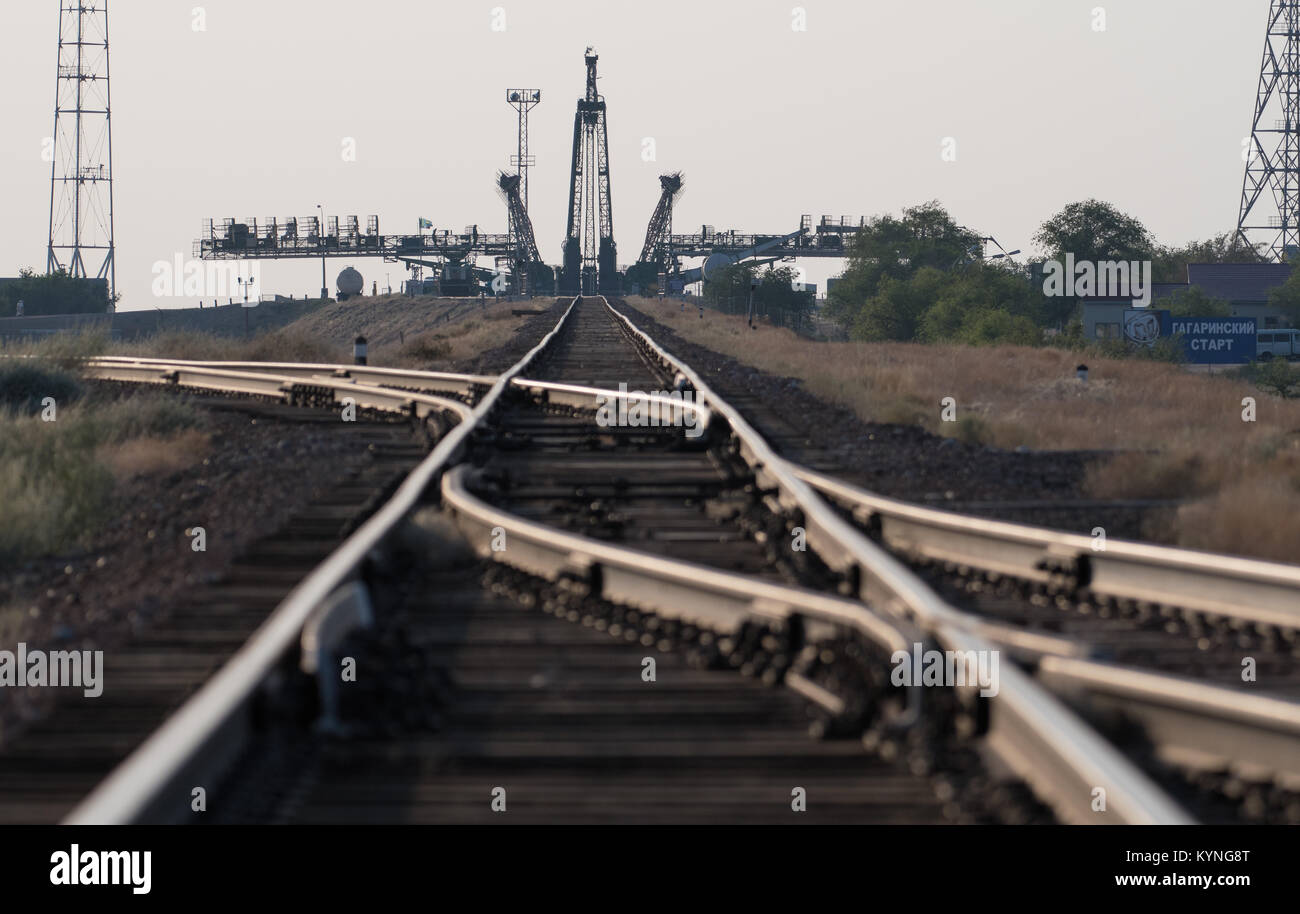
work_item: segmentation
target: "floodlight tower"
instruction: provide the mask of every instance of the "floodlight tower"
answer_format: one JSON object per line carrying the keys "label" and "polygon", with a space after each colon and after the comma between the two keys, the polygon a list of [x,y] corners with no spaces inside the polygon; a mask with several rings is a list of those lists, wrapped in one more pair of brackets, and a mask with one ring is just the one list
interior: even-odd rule
{"label": "floodlight tower", "polygon": [[529,154],[529,143],[528,128],[530,111],[541,102],[541,94],[540,90],[524,89],[513,89],[508,91],[507,99],[509,104],[518,111],[518,154],[511,157],[511,164],[520,178],[520,196],[525,212],[528,210],[528,172],[535,164],[535,158]]}
{"label": "floodlight tower", "polygon": [[1300,0],[1272,0],[1244,180],[1237,232],[1237,242],[1253,248],[1263,255],[1285,263],[1300,250]]}
{"label": "floodlight tower", "polygon": [[89,4],[75,0],[61,0],[47,271],[64,270],[74,277],[106,280],[111,302],[115,294],[115,250],[113,224],[113,195],[108,12],[107,0]]}

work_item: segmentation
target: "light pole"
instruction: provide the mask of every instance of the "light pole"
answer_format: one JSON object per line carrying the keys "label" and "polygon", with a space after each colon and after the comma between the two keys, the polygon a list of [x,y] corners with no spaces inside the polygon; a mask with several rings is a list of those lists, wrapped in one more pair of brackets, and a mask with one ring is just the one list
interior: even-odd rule
{"label": "light pole", "polygon": [[248,301],[248,288],[252,281],[251,278],[246,280],[242,277],[237,277],[237,281],[243,289],[243,306],[241,309],[243,313],[245,336],[247,339],[250,335],[248,309],[247,305]]}
{"label": "light pole", "polygon": [[989,259],[995,260],[1005,258],[1014,263],[1013,257],[1020,254],[1021,250],[1018,249],[1014,251],[1008,252],[1003,247],[994,237],[987,237],[982,241],[990,242],[996,246],[1001,253],[993,255]]}
{"label": "light pole", "polygon": [[326,274],[326,238],[325,225],[323,213],[323,206],[318,203],[319,220],[318,224],[319,238],[319,242],[321,246],[322,266],[322,277],[321,298],[323,302],[328,300],[328,286]]}

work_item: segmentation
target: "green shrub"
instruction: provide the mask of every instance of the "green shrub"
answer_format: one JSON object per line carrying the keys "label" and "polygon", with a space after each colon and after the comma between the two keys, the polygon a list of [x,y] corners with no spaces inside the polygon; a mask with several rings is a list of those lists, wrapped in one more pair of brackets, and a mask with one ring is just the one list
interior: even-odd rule
{"label": "green shrub", "polygon": [[60,553],[83,543],[112,518],[113,475],[97,453],[101,447],[142,438],[167,438],[203,424],[203,415],[188,402],[156,394],[139,394],[119,399],[87,398],[67,406],[60,400],[54,421],[48,422],[29,412],[12,408],[0,409],[0,556],[0,566],[31,556]]}
{"label": "green shrub", "polygon": [[93,447],[88,446],[89,437],[69,413],[53,423],[13,412],[0,413],[0,502],[3,506],[4,523],[0,525],[0,565],[19,558],[61,551],[80,541],[107,519],[113,481],[110,471],[96,462]]}
{"label": "green shrub", "polygon": [[1300,374],[1289,366],[1285,361],[1274,359],[1253,365],[1251,371],[1253,382],[1261,389],[1284,398],[1300,395],[1296,388],[1300,385]]}
{"label": "green shrub", "polygon": [[961,416],[956,423],[945,423],[943,427],[946,436],[954,438],[965,443],[976,445],[984,445],[990,442],[992,438],[992,430],[987,422],[980,416],[968,413]]}
{"label": "green shrub", "polygon": [[52,398],[61,406],[79,398],[82,393],[81,386],[75,377],[61,369],[33,358],[0,359],[0,409],[15,410],[25,415],[34,415],[42,409],[42,401],[46,398]]}

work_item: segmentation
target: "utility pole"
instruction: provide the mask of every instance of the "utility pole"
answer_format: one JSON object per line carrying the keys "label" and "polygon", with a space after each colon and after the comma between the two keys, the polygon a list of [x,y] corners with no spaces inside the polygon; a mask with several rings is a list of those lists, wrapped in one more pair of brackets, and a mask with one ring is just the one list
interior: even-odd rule
{"label": "utility pole", "polygon": [[328,300],[328,285],[326,273],[326,237],[323,210],[323,205],[318,204],[319,219],[318,226],[318,235],[321,248],[322,270],[322,275],[321,298],[323,302]]}

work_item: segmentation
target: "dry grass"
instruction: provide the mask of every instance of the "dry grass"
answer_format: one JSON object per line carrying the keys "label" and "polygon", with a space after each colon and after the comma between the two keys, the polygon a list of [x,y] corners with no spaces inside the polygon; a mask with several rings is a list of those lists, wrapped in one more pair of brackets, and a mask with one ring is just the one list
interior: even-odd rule
{"label": "dry grass", "polygon": [[1296,477],[1271,472],[1265,475],[1233,482],[1209,497],[1184,506],[1179,510],[1177,521],[1178,542],[1186,547],[1239,554],[1291,563],[1300,561],[1297,545],[1300,541],[1300,492],[1297,488]]}
{"label": "dry grass", "polygon": [[[629,302],[686,339],[773,374],[799,378],[810,393],[848,408],[865,421],[920,425],[932,431],[1007,448],[1022,446],[1037,450],[1103,450],[1127,452],[1095,465],[1087,478],[1090,493],[1098,497],[1197,499],[1182,510],[1174,537],[1182,545],[1300,562],[1300,447],[1300,400],[1280,400],[1239,379],[1188,372],[1178,366],[1155,362],[1088,358],[1091,379],[1083,384],[1074,377],[1079,354],[1050,348],[810,342],[787,330],[764,326],[749,331],[743,318],[707,311],[702,321],[694,308],[638,297]],[[948,396],[957,400],[959,423],[941,423],[941,401]],[[1250,396],[1258,402],[1257,422],[1242,422],[1242,400]]]}
{"label": "dry grass", "polygon": [[293,362],[338,363],[350,357],[350,350],[292,326],[243,340],[204,333],[180,331],[167,331],[137,342],[111,344],[109,354],[206,361]]}
{"label": "dry grass", "polygon": [[[193,454],[203,416],[189,404],[154,394],[138,394],[124,399],[104,401],[91,397],[58,404],[52,422],[27,410],[0,408],[0,504],[4,521],[0,526],[0,568],[10,561],[63,552],[91,538],[112,517],[112,497],[117,474],[164,468]],[[164,458],[159,452],[173,450],[174,454]]]}
{"label": "dry grass", "polygon": [[517,331],[528,318],[512,316],[512,309],[523,307],[518,303],[496,302],[482,308],[473,300],[415,299],[380,297],[330,305],[283,328],[245,340],[197,332],[167,331],[137,342],[107,345],[110,354],[210,361],[351,363],[353,339],[360,334],[369,340],[369,363],[375,366],[437,370],[454,370],[480,353],[500,345]]}
{"label": "dry grass", "polygon": [[512,316],[511,309],[519,306],[504,303],[434,331],[407,338],[404,344],[381,348],[371,360],[372,364],[401,368],[414,368],[428,370],[455,370],[481,353],[499,346],[515,334],[528,318]]}
{"label": "dry grass", "polygon": [[50,336],[37,341],[12,341],[0,340],[0,357],[28,358],[35,359],[47,368],[69,371],[75,369],[84,359],[104,354],[110,346],[108,334],[101,332],[93,331],[71,331]]}
{"label": "dry grass", "polygon": [[211,450],[211,437],[193,428],[172,436],[145,436],[101,447],[98,452],[98,460],[106,466],[118,481],[173,473],[198,464]]}

